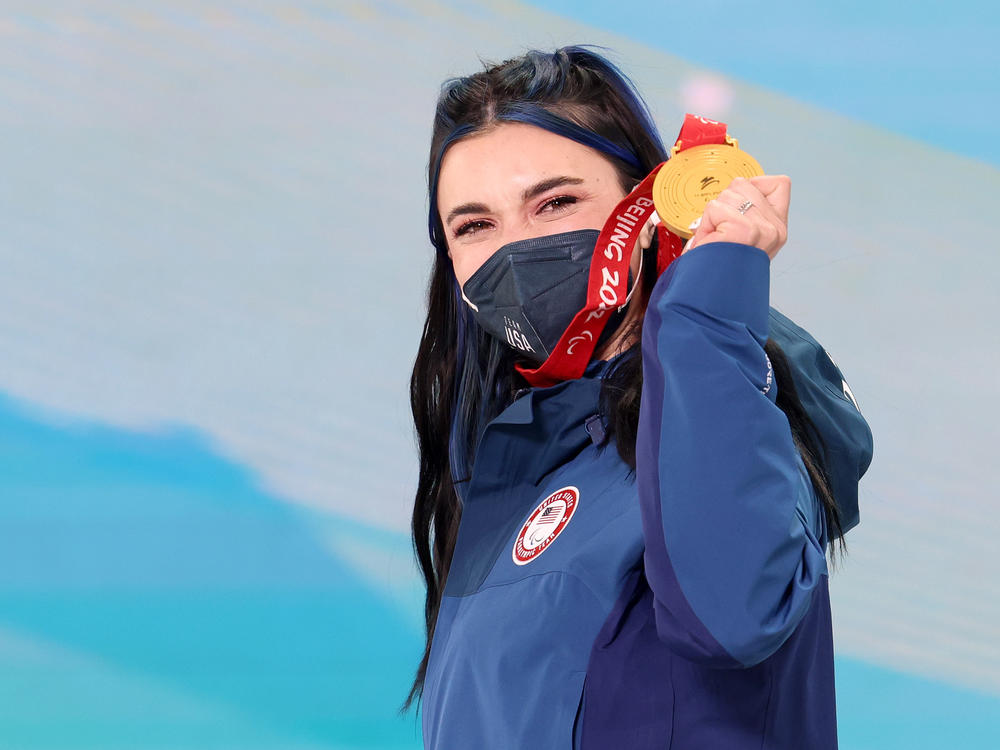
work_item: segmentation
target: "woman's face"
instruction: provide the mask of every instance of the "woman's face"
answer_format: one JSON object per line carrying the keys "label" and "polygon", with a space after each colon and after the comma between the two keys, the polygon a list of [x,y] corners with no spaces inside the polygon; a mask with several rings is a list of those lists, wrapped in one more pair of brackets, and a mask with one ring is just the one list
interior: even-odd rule
{"label": "woman's face", "polygon": [[625,195],[616,170],[610,161],[593,149],[535,126],[517,123],[502,123],[485,132],[458,141],[447,150],[440,167],[437,202],[457,280],[463,286],[478,268],[503,245],[525,239],[582,229],[601,229],[609,215]]}

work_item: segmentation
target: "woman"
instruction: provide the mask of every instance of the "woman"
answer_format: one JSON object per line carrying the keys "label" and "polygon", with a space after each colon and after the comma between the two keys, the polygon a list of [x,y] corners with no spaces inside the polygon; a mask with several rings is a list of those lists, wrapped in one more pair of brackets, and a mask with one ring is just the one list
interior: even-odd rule
{"label": "woman", "polygon": [[871,460],[871,435],[833,361],[808,334],[768,305],[769,264],[786,240],[789,178],[769,175],[734,182],[707,209],[683,253],[657,277],[664,236],[647,223],[632,245],[627,303],[612,309],[582,375],[539,387],[534,368],[546,361],[586,299],[588,270],[600,230],[625,197],[667,156],[645,105],[626,78],[601,55],[570,46],[550,54],[535,52],[445,84],[437,108],[429,161],[430,235],[437,252],[430,285],[428,315],[410,386],[420,452],[420,475],[413,516],[414,543],[426,583],[427,646],[408,702],[421,695],[426,748],[831,748],[837,745],[826,547],[856,523],[857,482]]}

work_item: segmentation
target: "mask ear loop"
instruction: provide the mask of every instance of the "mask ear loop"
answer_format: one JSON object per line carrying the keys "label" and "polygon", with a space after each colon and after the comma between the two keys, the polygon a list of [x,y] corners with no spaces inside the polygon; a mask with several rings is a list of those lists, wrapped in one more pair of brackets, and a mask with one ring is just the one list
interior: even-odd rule
{"label": "mask ear loop", "polygon": [[[644,247],[638,247],[634,248],[633,252],[639,251],[640,261],[639,268],[635,276],[635,279],[622,305],[617,308],[617,312],[621,312],[627,306],[642,276],[643,263],[645,252],[649,246]],[[655,210],[651,215],[647,223],[651,228],[653,233],[656,231],[656,227],[660,224],[660,220]],[[651,235],[650,245],[652,241],[652,233]]]}
{"label": "mask ear loop", "polygon": [[478,308],[472,301],[468,299],[464,292],[464,289],[459,284],[459,287],[462,299],[467,303],[470,308],[476,312],[478,312]]}
{"label": "mask ear loop", "polygon": [[473,311],[478,312],[478,306],[473,303],[465,294],[463,285],[459,283],[455,274],[454,267],[453,264],[451,269],[452,273],[452,277],[459,290],[461,298]]}

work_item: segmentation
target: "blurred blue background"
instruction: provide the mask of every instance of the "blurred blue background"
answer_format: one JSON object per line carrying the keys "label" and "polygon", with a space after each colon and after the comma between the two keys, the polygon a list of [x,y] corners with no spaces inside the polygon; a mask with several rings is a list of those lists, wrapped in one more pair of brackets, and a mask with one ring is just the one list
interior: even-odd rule
{"label": "blurred blue background", "polygon": [[406,391],[432,252],[426,238],[425,160],[435,96],[441,80],[532,48],[587,42],[605,45],[648,98],[667,141],[674,138],[686,111],[721,119],[768,171],[793,176],[791,239],[773,265],[772,302],[823,341],[846,375],[875,435],[875,461],[861,485],[861,525],[847,536],[851,554],[832,580],[841,748],[1000,748],[1000,571],[991,466],[998,433],[995,195],[1000,194],[997,137],[1000,13],[986,3],[651,3],[271,2],[4,2],[0,3],[0,540],[0,748],[117,748],[419,748],[419,716],[397,714],[422,649],[422,595],[406,530],[416,471]]}

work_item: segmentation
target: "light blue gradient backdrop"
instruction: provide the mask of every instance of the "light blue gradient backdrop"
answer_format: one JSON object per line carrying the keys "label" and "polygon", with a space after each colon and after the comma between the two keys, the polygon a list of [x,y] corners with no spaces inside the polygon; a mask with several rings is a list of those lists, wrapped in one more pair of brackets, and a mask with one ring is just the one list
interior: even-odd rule
{"label": "light blue gradient backdrop", "polygon": [[849,535],[851,557],[833,579],[841,747],[850,750],[1000,748],[1000,605],[991,465],[997,436],[996,243],[991,196],[997,194],[997,10],[990,4],[748,4],[412,3],[70,2],[48,5],[0,3],[0,352],[0,749],[419,748],[418,717],[396,715],[420,653],[422,601],[406,532],[416,465],[405,387],[420,328],[430,251],[425,235],[424,161],[434,97],[440,80],[529,47],[591,42],[609,46],[646,93],[668,140],[689,108],[723,119],[768,169],[794,177],[792,240],[774,264],[773,302],[820,337],[842,367],[874,429],[876,458],[861,490],[861,526]]}

